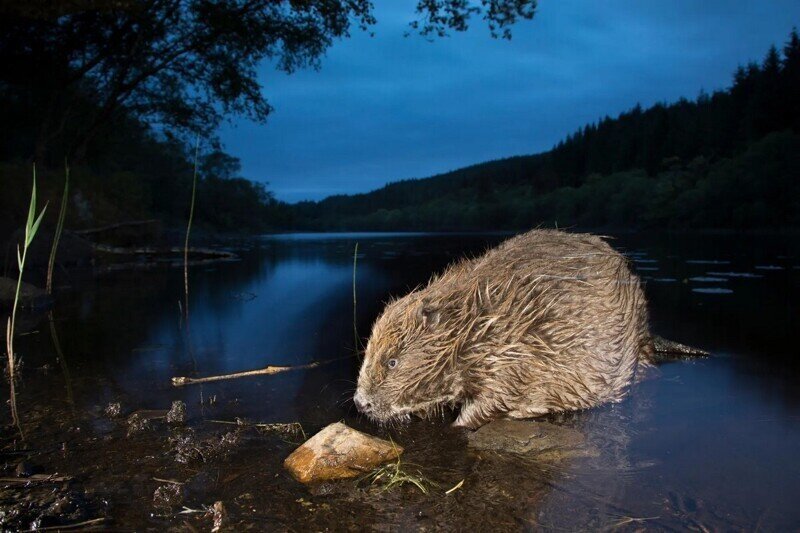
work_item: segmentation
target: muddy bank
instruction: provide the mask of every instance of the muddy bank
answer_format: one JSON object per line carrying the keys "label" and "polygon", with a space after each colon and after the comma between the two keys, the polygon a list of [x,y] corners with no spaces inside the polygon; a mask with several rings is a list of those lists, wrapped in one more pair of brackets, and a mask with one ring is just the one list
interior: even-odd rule
{"label": "muddy bank", "polygon": [[[518,516],[518,510],[546,497],[557,466],[522,457],[469,452],[463,431],[420,421],[398,432],[378,433],[409,446],[397,468],[424,481],[427,493],[411,482],[387,488],[387,480],[368,478],[369,470],[348,479],[317,483],[308,488],[294,479],[282,464],[304,439],[299,433],[263,429],[247,423],[222,424],[203,417],[201,406],[189,406],[186,422],[168,421],[167,409],[126,413],[123,405],[120,410],[96,408],[90,413],[42,412],[28,413],[26,442],[16,441],[10,430],[3,433],[5,466],[0,483],[0,525],[8,530],[86,524],[82,527],[102,529],[138,525],[146,529],[193,528],[209,531],[219,521],[225,530],[262,529],[390,529],[396,527],[454,530],[470,524],[478,527],[490,513],[497,530],[514,530],[534,523]],[[525,482],[526,491],[514,491],[514,485]],[[376,427],[360,425],[362,429],[376,434]],[[532,484],[529,476],[536,472],[537,481]],[[442,445],[451,451],[443,455]]]}

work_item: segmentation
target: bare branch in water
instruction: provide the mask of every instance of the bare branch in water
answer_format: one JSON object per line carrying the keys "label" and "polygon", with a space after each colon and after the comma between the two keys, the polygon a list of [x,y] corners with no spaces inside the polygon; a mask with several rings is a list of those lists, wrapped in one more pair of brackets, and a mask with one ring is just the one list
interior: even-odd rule
{"label": "bare branch in water", "polygon": [[68,476],[60,476],[56,474],[34,474],[28,477],[0,477],[0,483],[7,484],[51,483],[60,483],[70,481],[72,478]]}
{"label": "bare branch in water", "polygon": [[172,385],[178,387],[187,385],[219,381],[262,375],[271,375],[290,371],[311,369],[340,360],[351,358],[355,354],[351,354],[337,358],[321,361],[315,361],[304,365],[288,366],[268,366],[260,369],[238,372],[227,374],[195,378],[181,376],[172,378]]}
{"label": "bare branch in water", "polygon": [[60,531],[76,529],[82,529],[88,526],[92,526],[103,522],[107,519],[105,517],[101,517],[77,523],[56,526],[42,527],[38,528],[37,531],[50,531],[55,530]]}

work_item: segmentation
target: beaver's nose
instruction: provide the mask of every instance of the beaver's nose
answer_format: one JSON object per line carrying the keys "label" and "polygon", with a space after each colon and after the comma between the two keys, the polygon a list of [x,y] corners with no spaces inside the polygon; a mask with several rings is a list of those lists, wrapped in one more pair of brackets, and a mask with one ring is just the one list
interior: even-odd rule
{"label": "beaver's nose", "polygon": [[367,412],[372,409],[372,403],[365,399],[363,395],[359,392],[356,392],[353,399],[355,404],[357,408],[360,412]]}

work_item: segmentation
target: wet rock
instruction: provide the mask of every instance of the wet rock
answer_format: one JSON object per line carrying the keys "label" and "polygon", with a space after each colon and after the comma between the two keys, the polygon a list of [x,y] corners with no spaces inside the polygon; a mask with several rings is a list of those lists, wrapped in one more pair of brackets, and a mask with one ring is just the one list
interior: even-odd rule
{"label": "wet rock", "polygon": [[138,413],[134,413],[128,417],[128,430],[127,434],[129,437],[135,434],[146,430],[150,428],[150,419],[141,415]]}
{"label": "wet rock", "polygon": [[105,407],[104,413],[107,417],[112,418],[119,418],[122,413],[122,408],[121,403],[117,402],[111,402]]}
{"label": "wet rock", "polygon": [[26,478],[36,473],[36,468],[30,463],[26,461],[21,461],[23,462],[18,463],[15,469],[15,475],[18,477],[22,477]]}
{"label": "wet rock", "polygon": [[477,449],[524,454],[535,454],[537,459],[556,461],[574,457],[597,456],[597,451],[587,445],[585,437],[580,431],[547,422],[514,420],[497,420],[483,426],[476,431],[468,434],[468,440],[469,446]]}
{"label": "wet rock", "polygon": [[[39,490],[33,489],[33,494],[29,493],[15,505],[17,513],[13,513],[5,518],[11,518],[11,523],[3,523],[4,528],[11,525],[15,522],[20,525],[25,524],[24,530],[36,530],[44,528],[56,529],[60,526],[88,519],[88,503],[81,493],[56,489],[47,489]],[[11,530],[19,530],[19,527],[12,527]]]}
{"label": "wet rock", "polygon": [[180,434],[170,437],[169,442],[171,448],[175,455],[175,460],[180,463],[185,464],[192,462],[206,462],[213,459],[227,456],[235,450],[241,442],[241,433],[237,431],[228,432],[218,437],[212,437],[200,440],[192,430],[185,430]]}
{"label": "wet rock", "polygon": [[226,525],[227,521],[227,512],[222,501],[218,501],[213,504],[211,510],[212,514],[213,522],[212,532],[218,532]]}
{"label": "wet rock", "polygon": [[174,454],[175,459],[178,463],[185,464],[195,460],[202,460],[203,458],[200,447],[200,443],[192,431],[188,431],[182,434],[175,435],[169,438],[169,445],[171,450]]}
{"label": "wet rock", "polygon": [[178,400],[172,402],[172,405],[166,416],[167,423],[177,425],[184,424],[186,420],[186,404],[182,401]]}
{"label": "wet rock", "polygon": [[357,477],[372,470],[381,464],[398,458],[404,449],[392,443],[357,431],[341,423],[335,423],[326,427],[294,451],[283,463],[295,479],[303,483],[316,483],[336,479]]}
{"label": "wet rock", "polygon": [[52,516],[61,516],[73,514],[78,508],[78,504],[71,495],[65,495],[56,499],[50,506],[47,511],[48,514]]}
{"label": "wet rock", "polygon": [[167,509],[173,509],[179,507],[183,504],[185,497],[185,491],[182,485],[175,483],[168,483],[158,487],[153,494],[153,505],[158,508]]}

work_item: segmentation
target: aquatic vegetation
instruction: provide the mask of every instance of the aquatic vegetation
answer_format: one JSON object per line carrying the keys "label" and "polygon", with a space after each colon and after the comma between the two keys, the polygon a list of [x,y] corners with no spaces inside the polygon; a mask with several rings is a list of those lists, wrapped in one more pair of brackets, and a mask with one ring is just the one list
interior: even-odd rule
{"label": "aquatic vegetation", "polygon": [[438,485],[424,476],[419,470],[415,469],[413,472],[405,467],[399,458],[395,462],[386,464],[378,468],[367,475],[363,479],[367,480],[371,485],[379,484],[383,485],[383,491],[388,491],[409,484],[414,486],[424,494],[428,494],[431,488],[435,487]]}
{"label": "aquatic vegetation", "polygon": [[26,258],[28,250],[37,232],[46,210],[47,204],[36,217],[36,174],[34,165],[33,172],[33,180],[31,198],[25,227],[24,240],[21,251],[17,246],[17,256],[19,273],[12,308],[12,312],[7,323],[6,339],[8,362],[8,372],[10,387],[10,401],[13,423],[19,427],[19,422],[16,403],[15,380],[15,374],[17,363],[14,351],[13,344],[20,291]]}
{"label": "aquatic vegetation", "polygon": [[189,292],[188,269],[189,242],[195,208],[198,171],[199,143],[199,137],[196,142],[195,149],[193,180],[189,215],[185,237],[184,250],[184,301],[183,310],[186,322],[188,327],[189,307]]}
{"label": "aquatic vegetation", "polygon": [[48,263],[46,283],[46,290],[47,294],[52,294],[52,280],[55,261],[61,235],[63,231],[68,198],[70,169],[65,163],[65,182],[61,202],[59,214]]}
{"label": "aquatic vegetation", "polygon": [[357,353],[360,343],[357,327],[357,303],[356,280],[356,273],[359,243],[357,241],[354,248],[353,261],[353,301],[353,322],[354,344],[354,349]]}

